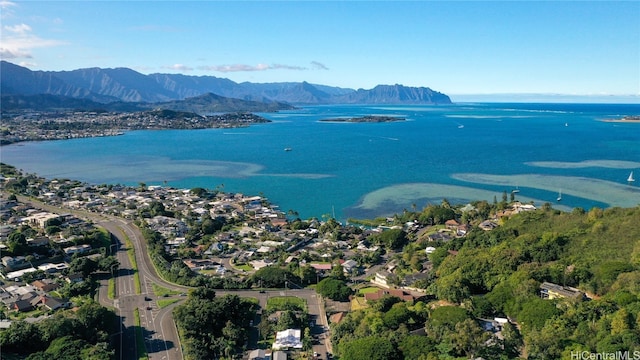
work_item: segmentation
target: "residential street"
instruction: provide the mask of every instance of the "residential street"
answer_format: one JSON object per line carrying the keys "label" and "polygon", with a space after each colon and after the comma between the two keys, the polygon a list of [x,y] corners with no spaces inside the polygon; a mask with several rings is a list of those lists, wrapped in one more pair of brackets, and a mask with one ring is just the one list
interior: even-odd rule
{"label": "residential street", "polygon": [[[180,292],[188,292],[191,288],[167,282],[158,275],[147,252],[146,243],[140,231],[131,221],[101,214],[53,207],[25,197],[19,197],[20,201],[53,213],[71,213],[81,218],[87,219],[110,232],[117,242],[111,246],[120,262],[120,267],[116,274],[116,299],[112,300],[108,298],[108,279],[103,279],[100,284],[98,300],[102,305],[114,308],[120,319],[122,331],[113,335],[118,337],[121,345],[117,350],[119,360],[138,360],[138,352],[135,334],[134,309],[138,310],[146,351],[150,360],[182,360],[183,356],[177,329],[172,317],[172,309],[181,303],[181,301],[161,309],[157,305],[158,298],[152,290],[152,284]],[[215,292],[220,296],[231,294],[258,299],[261,307],[265,307],[269,296],[293,296],[303,298],[307,301],[309,315],[317,321],[313,332],[321,342],[313,346],[313,350],[325,358],[324,354],[332,351],[328,331],[329,327],[322,300],[314,290],[300,289],[270,290],[262,293],[254,290],[219,290]],[[141,294],[136,294],[134,272],[125,248],[125,235],[134,246],[137,271],[141,284]]]}

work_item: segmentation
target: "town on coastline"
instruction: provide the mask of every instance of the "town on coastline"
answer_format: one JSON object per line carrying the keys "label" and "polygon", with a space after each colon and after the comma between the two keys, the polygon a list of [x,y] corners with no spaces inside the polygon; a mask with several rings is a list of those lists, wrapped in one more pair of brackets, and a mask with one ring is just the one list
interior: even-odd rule
{"label": "town on coastline", "polygon": [[227,128],[247,127],[252,124],[271,122],[269,120],[249,112],[239,112],[210,115],[204,116],[192,113],[169,110],[153,110],[140,112],[69,111],[51,112],[20,111],[9,114],[3,113],[0,129],[0,145],[26,141],[59,140],[88,137],[94,137],[122,135],[124,131],[139,130],[186,129]]}

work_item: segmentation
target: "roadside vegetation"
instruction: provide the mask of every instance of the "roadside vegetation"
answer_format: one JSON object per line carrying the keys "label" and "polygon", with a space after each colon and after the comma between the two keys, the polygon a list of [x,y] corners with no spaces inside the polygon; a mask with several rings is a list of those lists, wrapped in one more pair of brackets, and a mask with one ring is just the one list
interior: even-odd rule
{"label": "roadside vegetation", "polygon": [[234,295],[216,296],[214,290],[201,287],[192,291],[185,303],[175,308],[173,314],[178,327],[186,359],[211,359],[222,358],[229,359],[243,348],[248,339],[249,328],[258,308],[255,302],[244,299]]}
{"label": "roadside vegetation", "polygon": [[53,316],[35,323],[20,321],[15,322],[7,329],[0,332],[0,345],[4,359],[5,354],[21,355],[23,359],[30,360],[66,359],[84,359],[111,360],[115,354],[110,345],[110,336],[118,331],[115,313],[90,300],[85,300],[77,309],[57,311]]}

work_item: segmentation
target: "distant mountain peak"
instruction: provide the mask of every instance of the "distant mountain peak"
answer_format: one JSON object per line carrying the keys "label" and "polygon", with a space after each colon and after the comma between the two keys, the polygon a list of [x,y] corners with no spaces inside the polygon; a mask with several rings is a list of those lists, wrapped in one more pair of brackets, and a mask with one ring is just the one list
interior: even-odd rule
{"label": "distant mountain peak", "polygon": [[379,85],[370,90],[341,88],[315,84],[304,81],[297,83],[286,82],[280,83],[236,83],[230,80],[211,76],[191,76],[180,74],[156,74],[144,75],[129,68],[88,68],[69,71],[33,71],[2,60],[0,64],[2,94],[23,95],[46,94],[67,96],[101,102],[111,102],[115,101],[156,103],[184,99],[210,93],[222,97],[267,103],[314,104],[360,103],[365,104],[446,104],[451,103],[450,97],[427,87],[408,87],[400,84],[388,85]]}

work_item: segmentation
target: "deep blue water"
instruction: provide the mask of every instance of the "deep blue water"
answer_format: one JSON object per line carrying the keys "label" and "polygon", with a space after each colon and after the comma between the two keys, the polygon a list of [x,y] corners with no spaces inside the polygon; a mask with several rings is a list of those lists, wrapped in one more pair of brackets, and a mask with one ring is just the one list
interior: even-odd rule
{"label": "deep blue water", "polygon": [[[274,122],[237,129],[136,131],[120,136],[17,144],[1,148],[1,161],[48,178],[71,178],[95,183],[146,184],[168,185],[181,188],[204,187],[267,197],[284,211],[296,210],[302,218],[334,214],[338,219],[381,216],[440,202],[445,198],[452,202],[501,199],[503,193],[518,189],[516,198],[539,205],[547,201],[562,209],[618,206],[627,207],[640,205],[640,123],[605,122],[601,120],[640,114],[640,105],[600,104],[466,104],[445,106],[316,106],[262,115]],[[387,123],[342,123],[317,121],[326,118],[371,115],[405,116],[406,121]],[[635,171],[636,183],[630,185],[625,181],[631,171]],[[562,202],[555,201],[560,191]]]}

